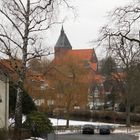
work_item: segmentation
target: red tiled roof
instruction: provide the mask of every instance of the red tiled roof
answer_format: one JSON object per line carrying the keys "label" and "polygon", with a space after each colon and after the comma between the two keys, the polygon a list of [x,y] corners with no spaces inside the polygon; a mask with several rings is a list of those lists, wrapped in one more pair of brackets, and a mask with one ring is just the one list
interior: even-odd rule
{"label": "red tiled roof", "polygon": [[[20,66],[20,64],[18,60],[16,64],[14,63],[10,63],[12,62],[8,59],[4,59],[0,61],[0,69],[2,67],[9,75],[11,72],[11,78],[14,78],[12,79],[17,80],[18,75],[17,74],[14,69],[15,69],[15,66],[18,65]],[[35,82],[46,82],[46,80],[44,76],[43,75],[43,74],[37,72],[31,71],[33,70],[28,69],[26,74],[26,78]]]}
{"label": "red tiled roof", "polygon": [[[83,62],[86,61],[88,62],[86,63],[89,63],[90,68],[95,71],[97,70],[97,63],[96,55],[94,51],[94,49],[79,49],[77,50],[67,50],[64,55],[62,54],[61,56],[57,57],[55,57],[55,59],[53,61],[54,64],[60,64],[64,62],[65,60],[65,62],[69,62],[71,60],[69,59],[73,59],[74,58],[76,62],[76,59],[80,61],[82,60]],[[95,58],[96,60],[94,60]]]}
{"label": "red tiled roof", "polygon": [[90,63],[90,67],[95,71],[97,70],[97,63]]}
{"label": "red tiled roof", "polygon": [[33,70],[28,70],[27,73],[27,78],[33,81],[38,82],[45,82],[46,79],[45,78],[43,74],[37,72],[31,71]]}
{"label": "red tiled roof", "polygon": [[11,61],[7,59],[3,59],[1,60],[0,61],[0,65],[2,65],[8,69],[12,71],[14,71],[13,67],[12,69]]}
{"label": "red tiled roof", "polygon": [[104,79],[104,77],[102,75],[96,74],[94,78],[95,81],[99,83],[103,83]]}
{"label": "red tiled roof", "polygon": [[80,49],[78,50],[69,50],[66,52],[70,55],[78,57],[80,59],[87,60],[91,60],[92,58],[93,53],[94,55],[94,50],[92,49]]}
{"label": "red tiled roof", "polygon": [[121,72],[123,73],[112,73],[113,78],[120,80],[123,80],[125,77],[126,76],[125,73]]}

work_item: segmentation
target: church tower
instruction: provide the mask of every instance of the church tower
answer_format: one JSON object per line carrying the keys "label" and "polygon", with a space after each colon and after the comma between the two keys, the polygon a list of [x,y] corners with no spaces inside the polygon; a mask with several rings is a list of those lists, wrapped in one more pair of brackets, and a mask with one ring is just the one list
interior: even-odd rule
{"label": "church tower", "polygon": [[60,57],[60,56],[65,54],[65,52],[69,51],[67,50],[72,50],[72,47],[64,31],[63,26],[62,27],[61,32],[57,42],[54,49],[55,49],[55,59],[56,57]]}

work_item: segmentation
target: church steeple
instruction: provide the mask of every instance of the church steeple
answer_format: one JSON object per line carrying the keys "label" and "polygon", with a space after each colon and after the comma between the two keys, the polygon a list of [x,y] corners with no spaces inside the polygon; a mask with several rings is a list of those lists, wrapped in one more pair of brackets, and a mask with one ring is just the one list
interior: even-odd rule
{"label": "church steeple", "polygon": [[65,54],[68,50],[72,50],[72,47],[64,31],[63,26],[62,26],[60,35],[54,49],[55,49],[55,57],[59,57]]}
{"label": "church steeple", "polygon": [[61,33],[62,34],[64,34],[64,31],[63,26],[62,24]]}
{"label": "church steeple", "polygon": [[55,48],[67,48],[72,49],[72,47],[64,31],[63,26],[62,26],[60,35],[57,42],[55,46]]}

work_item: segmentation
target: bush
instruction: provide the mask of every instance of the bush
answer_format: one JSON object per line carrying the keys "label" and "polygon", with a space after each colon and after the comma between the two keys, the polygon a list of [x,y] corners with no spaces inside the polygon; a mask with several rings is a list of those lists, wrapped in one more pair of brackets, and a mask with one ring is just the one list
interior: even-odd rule
{"label": "bush", "polygon": [[88,110],[77,110],[72,112],[71,111],[71,115],[70,113],[72,119],[74,119],[78,120],[80,118],[82,120],[87,121],[85,120],[90,120],[91,116],[91,112]]}
{"label": "bush", "polygon": [[49,133],[53,131],[52,123],[50,121],[44,113],[36,112],[32,112],[32,113],[27,115],[26,121],[24,122],[23,127],[27,129],[30,129],[32,133],[32,135],[40,136],[40,135]]}
{"label": "bush", "polygon": [[136,106],[135,108],[135,112],[138,113],[140,113],[140,106]]}
{"label": "bush", "polygon": [[[27,114],[31,113],[32,111],[36,111],[37,110],[37,106],[36,108],[35,104],[32,99],[26,91],[23,92],[23,98],[22,105],[23,109],[22,107],[22,113],[26,115]],[[15,111],[16,101],[17,93],[16,86],[12,85],[12,83],[10,83],[9,92],[9,110],[10,116],[12,113],[13,115]]]}

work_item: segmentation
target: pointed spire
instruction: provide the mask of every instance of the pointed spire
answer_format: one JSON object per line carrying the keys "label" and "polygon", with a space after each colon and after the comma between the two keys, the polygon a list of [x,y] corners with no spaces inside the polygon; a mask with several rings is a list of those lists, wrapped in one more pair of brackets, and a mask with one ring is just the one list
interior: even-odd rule
{"label": "pointed spire", "polygon": [[62,24],[61,33],[62,34],[64,34],[64,31],[63,26]]}
{"label": "pointed spire", "polygon": [[62,24],[61,33],[55,46],[55,48],[67,48],[72,49],[72,47],[64,31],[63,26]]}

